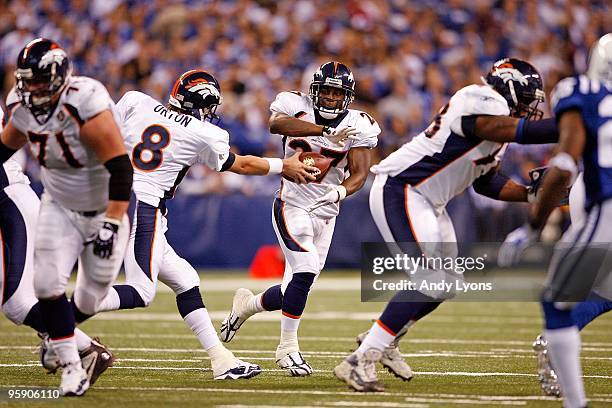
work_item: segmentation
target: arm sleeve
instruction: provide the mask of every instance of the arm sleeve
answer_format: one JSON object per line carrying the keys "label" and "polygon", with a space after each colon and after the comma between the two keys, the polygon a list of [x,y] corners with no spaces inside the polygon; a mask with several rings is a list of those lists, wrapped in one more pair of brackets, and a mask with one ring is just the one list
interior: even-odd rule
{"label": "arm sleeve", "polygon": [[352,142],[350,148],[362,147],[366,147],[371,149],[377,146],[378,140],[378,135],[382,132],[377,122],[372,119],[365,114],[363,114],[358,123],[359,129],[361,131],[359,135],[359,139]]}
{"label": "arm sleeve", "polygon": [[454,119],[450,124],[450,128],[453,133],[466,137],[474,137],[475,122],[476,118],[481,115],[498,116],[507,116],[511,113],[507,103],[501,96],[496,95],[494,90],[487,87],[479,87],[477,91],[465,92],[464,94],[454,96],[450,102],[451,109],[456,104],[460,104],[461,114]]}
{"label": "arm sleeve", "polygon": [[200,152],[196,161],[196,162],[204,165],[215,171],[221,171],[224,165],[230,157],[229,134],[228,132],[222,129],[215,127],[214,131],[209,131],[206,142],[206,146]]}
{"label": "arm sleeve", "polygon": [[28,122],[27,113],[23,109],[19,109],[19,98],[18,100],[14,87],[8,95],[6,100],[7,110],[4,116],[3,121],[3,127],[11,120],[14,127],[19,131],[27,135]]}
{"label": "arm sleeve", "polygon": [[118,116],[119,121],[123,123],[133,114],[134,108],[136,102],[141,93],[136,91],[130,91],[125,93],[122,97],[117,103],[115,107],[115,111]]}
{"label": "arm sleeve", "polygon": [[299,103],[302,97],[301,94],[292,92],[282,92],[277,95],[275,100],[271,103],[270,107],[270,111],[274,113],[282,113],[290,116],[294,116],[298,112],[301,110],[301,104]]}
{"label": "arm sleeve", "polygon": [[79,84],[79,88],[85,88],[83,89],[79,89],[78,94],[74,99],[70,98],[67,102],[69,103],[77,109],[79,118],[84,123],[105,110],[113,110],[114,106],[114,103],[105,87],[98,81],[90,79],[86,84]]}

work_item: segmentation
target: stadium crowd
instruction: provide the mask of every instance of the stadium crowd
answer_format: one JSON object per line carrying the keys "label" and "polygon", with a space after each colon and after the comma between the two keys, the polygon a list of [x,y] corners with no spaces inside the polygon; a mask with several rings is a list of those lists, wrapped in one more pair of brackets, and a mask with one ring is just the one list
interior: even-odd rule
{"label": "stadium crowd", "polygon": [[[272,0],[200,0],[13,0],[0,3],[0,77],[4,97],[13,83],[13,71],[17,53],[26,42],[38,36],[52,38],[64,46],[72,57],[76,74],[92,76],[105,84],[116,101],[127,90],[138,89],[166,101],[170,86],[178,74],[192,67],[206,68],[220,80],[224,99],[220,112],[222,116],[221,126],[230,131],[232,144],[239,153],[278,156],[282,151],[281,141],[270,136],[267,126],[269,104],[280,90],[307,90],[312,74],[321,62],[332,59],[342,61],[354,70],[357,83],[355,107],[373,114],[383,129],[377,151],[378,158],[384,157],[423,129],[454,92],[465,85],[478,82],[494,61],[504,56],[513,56],[529,60],[541,71],[547,94],[560,78],[584,70],[589,46],[612,25],[612,12],[606,1],[572,0],[421,0],[352,0],[340,2],[321,0],[276,1]],[[276,181],[211,174],[204,169],[193,169],[183,192],[217,192],[238,190],[248,194],[269,193],[277,187]],[[508,174],[525,181],[528,169],[546,163],[548,148],[511,148],[506,154],[503,165]]]}

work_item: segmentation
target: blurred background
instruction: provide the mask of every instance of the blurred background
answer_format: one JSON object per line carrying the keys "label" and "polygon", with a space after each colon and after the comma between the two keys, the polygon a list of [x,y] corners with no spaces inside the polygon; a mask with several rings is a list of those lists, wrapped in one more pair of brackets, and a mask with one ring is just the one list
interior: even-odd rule
{"label": "blurred background", "polygon": [[[282,141],[268,132],[269,105],[281,90],[299,90],[307,93],[312,75],[320,63],[335,59],[348,65],[356,75],[356,99],[351,107],[369,112],[383,128],[374,156],[376,162],[419,133],[456,90],[479,81],[495,60],[508,56],[529,60],[543,75],[547,95],[560,78],[585,71],[589,46],[612,27],[610,2],[581,0],[498,1],[490,0],[362,0],[340,1],[313,0],[281,1],[75,0],[0,0],[0,79],[3,101],[13,84],[13,71],[18,52],[29,40],[41,36],[56,40],[70,53],[76,75],[87,75],[102,81],[116,101],[128,90],[141,90],[165,102],[174,81],[180,73],[196,67],[208,70],[220,81],[224,100],[220,110],[222,127],[230,132],[232,148],[238,153],[281,157]],[[280,180],[274,177],[244,177],[229,173],[217,174],[202,167],[193,167],[170,204],[168,236],[176,251],[200,268],[247,268],[260,247],[277,243],[271,224],[271,202]],[[460,241],[496,241],[525,221],[526,205],[501,203],[479,196],[470,189],[450,202],[449,209]],[[327,265],[336,268],[359,267],[361,242],[381,240],[369,213],[367,195],[369,186],[343,203]],[[547,164],[551,146],[529,147],[510,146],[503,160],[503,171],[518,181],[526,182],[528,169]],[[568,221],[563,209],[554,216],[544,236],[554,240]],[[25,169],[39,190],[37,165],[29,158]]]}

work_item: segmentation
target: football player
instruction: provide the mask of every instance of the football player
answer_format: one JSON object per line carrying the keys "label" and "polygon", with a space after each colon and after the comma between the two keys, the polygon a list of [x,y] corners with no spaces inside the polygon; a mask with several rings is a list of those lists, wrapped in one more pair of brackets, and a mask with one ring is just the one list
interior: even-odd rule
{"label": "football player", "polygon": [[210,355],[214,379],[229,379],[250,378],[262,372],[259,366],[241,361],[221,344],[202,299],[199,288],[200,278],[195,269],[175,252],[166,239],[165,233],[168,229],[166,201],[172,198],[176,189],[192,165],[202,164],[216,171],[229,171],[240,174],[253,175],[280,174],[305,182],[315,179],[309,172],[318,170],[302,163],[296,154],[286,159],[236,155],[230,151],[229,133],[210,122],[218,117],[215,112],[222,100],[220,85],[213,75],[196,68],[184,73],[174,83],[167,107],[142,92],[129,91],[117,102],[117,110],[125,132],[125,145],[130,153],[135,173],[133,186],[137,200],[136,211],[125,261],[126,285],[114,285],[99,310],[106,311],[148,306],[155,297],[158,279],[175,291],[177,305],[181,316]]}
{"label": "football player", "polygon": [[[532,121],[543,114],[536,106],[545,99],[540,75],[532,65],[522,60],[507,58],[495,63],[481,85],[470,85],[456,92],[441,110],[427,129],[371,169],[376,177],[370,192],[370,208],[376,225],[387,243],[415,243],[415,256],[455,257],[457,253],[455,231],[445,207],[450,200],[472,184],[479,194],[503,201],[528,201],[528,188],[513,181],[496,171],[507,142],[532,143],[548,143],[557,141],[558,133],[553,119]],[[381,391],[385,388],[378,382],[374,364],[379,361],[401,379],[409,380],[413,377],[410,368],[403,360],[397,346],[399,340],[410,324],[432,312],[445,298],[442,294],[416,291],[400,291],[393,297],[380,317],[366,334],[359,335],[359,348],[334,369],[335,375],[357,391]],[[425,278],[439,276],[439,271],[424,269]]]}
{"label": "football player", "polygon": [[[537,358],[537,373],[541,388],[545,395],[559,397],[561,394],[557,376],[550,363],[546,339],[543,334],[539,334],[533,344],[533,348]],[[595,294],[591,294],[590,299],[581,302],[572,309],[572,318],[580,331],[600,315],[612,310],[612,301],[601,298]],[[578,230],[582,227],[587,215],[584,209],[585,205],[585,189],[582,171],[577,177],[570,190],[568,199],[571,224],[569,228]],[[541,168],[531,171],[530,176],[535,170],[539,173],[537,179],[532,181],[532,187],[539,189],[544,175],[548,168]],[[518,259],[501,260],[504,253],[504,245],[498,257],[499,266],[509,266],[514,264]],[[508,256],[512,256],[516,253],[511,250]],[[565,238],[574,234],[566,233]],[[512,232],[507,239],[510,240]],[[514,231],[521,231],[520,228]]]}
{"label": "football player", "polygon": [[298,92],[281,92],[271,105],[270,132],[281,135],[286,157],[300,151],[308,152],[313,151],[332,158],[331,167],[320,181],[301,186],[290,180],[282,180],[272,211],[274,229],[286,260],[283,282],[255,296],[248,289],[239,289],[234,296],[231,314],[222,322],[221,336],[224,341],[231,341],[239,327],[252,315],[263,311],[282,310],[280,343],[276,351],[276,363],[294,376],[308,376],[314,371],[300,353],[297,332],[311,286],[324,267],[341,201],[361,188],[366,180],[370,163],[370,150],[376,146],[380,129],[376,121],[367,113],[348,108],[354,98],[355,82],[352,71],[345,65],[338,62],[326,62],[315,72],[308,95]]}
{"label": "football player", "polygon": [[[16,84],[9,94],[6,104],[13,105],[11,116],[2,133],[0,144],[0,162],[4,163],[27,142],[41,166],[41,177],[45,191],[42,196],[34,246],[34,290],[39,303],[43,321],[62,367],[61,395],[83,395],[90,384],[80,359],[74,335],[75,316],[85,317],[93,315],[119,272],[127,242],[129,225],[126,213],[132,184],[132,167],[113,113],[114,103],[103,85],[89,77],[71,77],[71,64],[65,51],[55,42],[39,37],[27,44],[18,55],[15,73]],[[79,271],[72,303],[66,298],[65,290],[74,265],[79,260]]]}
{"label": "football player", "polygon": [[[19,163],[11,157],[0,168],[0,242],[3,273],[0,274],[0,304],[3,312],[8,319],[18,325],[24,324],[34,329],[44,338],[48,338],[47,331],[34,290],[33,282],[34,272],[34,239],[40,204],[39,198],[30,187],[29,178],[23,173]],[[111,365],[113,360],[112,353],[104,346],[75,327],[75,339],[81,360],[91,384]],[[55,372],[59,367],[56,353],[44,346],[41,350],[41,363],[50,372]],[[9,113],[3,119],[4,124],[8,119]]]}
{"label": "football player", "polygon": [[519,255],[526,246],[538,239],[540,231],[554,207],[554,202],[574,179],[578,171],[578,163],[582,160],[584,169],[585,201],[586,218],[579,228],[570,228],[559,242],[549,267],[549,273],[542,299],[545,327],[544,334],[551,363],[555,370],[564,400],[564,407],[587,407],[587,402],[582,377],[579,355],[580,351],[580,338],[578,324],[578,316],[572,313],[576,301],[587,298],[602,301],[612,299],[612,276],[609,265],[604,261],[610,250],[612,209],[612,154],[609,150],[612,142],[612,131],[610,125],[612,118],[612,33],[607,33],[592,48],[586,74],[567,78],[558,83],[553,92],[552,105],[559,129],[559,147],[556,155],[549,163],[549,169],[542,182],[542,192],[535,205],[531,209],[528,223],[508,236],[502,249],[511,253],[513,258]]}

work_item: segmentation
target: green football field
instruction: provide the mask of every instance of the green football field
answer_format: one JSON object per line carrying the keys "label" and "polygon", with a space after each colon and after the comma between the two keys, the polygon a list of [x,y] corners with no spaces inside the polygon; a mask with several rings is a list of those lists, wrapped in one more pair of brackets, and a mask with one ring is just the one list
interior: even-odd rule
{"label": "green football field", "polygon": [[[332,368],[355,347],[354,336],[369,327],[383,307],[383,303],[360,303],[358,275],[324,273],[311,294],[299,332],[301,349],[316,373],[308,378],[292,378],[276,366],[274,355],[279,333],[279,313],[267,313],[247,322],[229,346],[242,359],[260,364],[265,371],[254,379],[229,382],[213,380],[209,360],[176,311],[174,296],[160,284],[160,292],[150,309],[101,314],[81,327],[92,336],[98,336],[116,353],[117,361],[81,399],[62,399],[62,405],[133,407],[154,406],[235,407],[321,406],[326,407],[482,407],[498,406],[561,407],[559,399],[542,397],[537,382],[531,343],[540,330],[542,322],[538,305],[533,303],[446,303],[411,329],[402,344],[402,351],[416,373],[413,381],[404,383],[380,368],[379,377],[388,390],[380,394],[363,394],[352,392],[332,375]],[[54,387],[59,386],[59,375],[46,375],[38,364],[36,350],[37,338],[31,330],[13,325],[0,316],[0,388],[23,386]],[[582,359],[586,386],[592,407],[612,406],[612,315],[600,317],[583,331]],[[217,327],[229,309],[234,289],[241,285],[259,291],[272,282],[252,281],[238,274],[207,274],[202,275],[202,294]],[[47,400],[40,402],[22,402],[18,405],[52,406],[59,403]],[[0,405],[7,404],[6,397],[0,397]]]}

